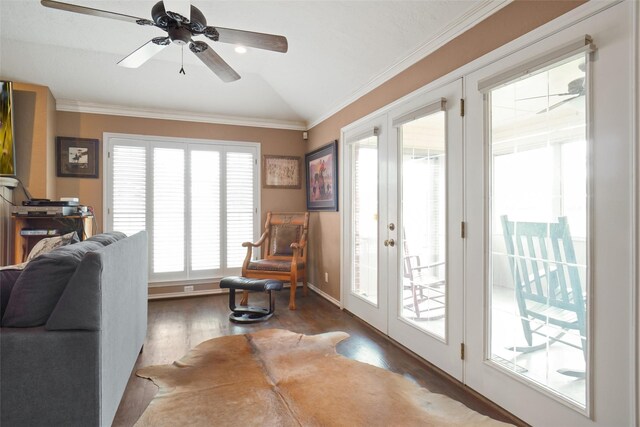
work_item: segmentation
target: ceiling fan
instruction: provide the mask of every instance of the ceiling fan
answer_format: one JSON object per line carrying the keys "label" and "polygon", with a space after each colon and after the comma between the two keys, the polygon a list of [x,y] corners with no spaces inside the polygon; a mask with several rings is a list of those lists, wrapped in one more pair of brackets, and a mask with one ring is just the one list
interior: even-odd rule
{"label": "ceiling fan", "polygon": [[[564,92],[518,99],[516,101],[521,101],[534,99],[545,98],[560,96],[571,96],[541,110],[535,114],[539,114],[547,112],[559,107],[564,104],[585,95],[585,77],[579,77],[567,83],[567,90]],[[579,62],[578,67],[583,73],[585,70],[585,62]]]}
{"label": "ceiling fan", "polygon": [[199,9],[190,4],[190,0],[171,0],[159,1],[152,7],[151,14],[152,20],[51,0],[41,0],[41,4],[46,7],[93,16],[120,20],[142,25],[155,26],[166,32],[167,36],[154,38],[140,47],[117,63],[119,65],[130,68],[136,68],[140,66],[173,42],[179,46],[189,45],[189,49],[206,65],[225,82],[231,82],[240,79],[240,75],[204,41],[196,41],[192,37],[203,36],[212,41],[234,44],[284,53],[288,51],[288,43],[286,37],[278,35],[267,34],[220,27],[208,26],[205,17]]}

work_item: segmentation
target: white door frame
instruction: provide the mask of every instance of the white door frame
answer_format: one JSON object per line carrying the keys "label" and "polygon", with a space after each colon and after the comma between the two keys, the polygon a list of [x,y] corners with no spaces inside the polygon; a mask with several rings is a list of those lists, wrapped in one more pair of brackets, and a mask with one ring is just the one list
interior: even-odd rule
{"label": "white door frame", "polygon": [[[403,103],[410,97],[469,74],[489,64],[534,44],[622,2],[632,3],[630,16],[633,21],[633,50],[629,50],[629,55],[635,58],[632,73],[635,78],[635,88],[632,88],[633,104],[628,116],[637,118],[632,125],[632,134],[633,154],[630,160],[633,164],[631,179],[635,189],[640,188],[640,126],[640,4],[626,0],[605,0],[588,2],[475,60],[378,110],[371,113],[342,129],[348,129],[375,115],[382,113]],[[640,396],[640,327],[640,277],[637,272],[640,261],[640,199],[634,192],[632,196],[633,240],[633,263],[629,266],[632,282],[635,286],[632,291],[632,297],[629,302],[632,306],[631,332],[628,336],[630,349],[635,349],[635,354],[629,354],[630,368],[627,372],[631,382],[636,382],[620,393],[628,395],[630,401],[634,403],[629,415],[630,425],[636,425],[640,420],[640,406],[637,401]],[[344,287],[347,282],[344,273],[344,262],[342,262],[340,271],[341,309],[344,305]],[[344,234],[345,224],[341,214],[340,231],[341,247],[344,247]],[[344,192],[340,192],[341,206],[344,206]],[[509,411],[514,408],[504,407]]]}
{"label": "white door frame", "polygon": [[[634,152],[631,142],[633,93],[626,86],[633,80],[630,68],[626,66],[631,45],[631,3],[626,2],[606,10],[469,75],[466,82],[467,116],[467,182],[465,186],[468,196],[466,205],[469,234],[467,241],[466,330],[468,359],[465,368],[465,383],[532,425],[543,425],[551,420],[562,425],[627,425],[633,421],[636,404],[635,393],[634,297],[635,271],[632,249],[635,245],[634,224],[635,209],[633,205],[636,188],[632,178]],[[489,311],[487,257],[488,240],[487,229],[489,171],[483,99],[478,89],[478,81],[565,45],[586,34],[592,35],[598,50],[592,63],[591,110],[586,117],[590,124],[590,158],[591,192],[588,210],[590,218],[589,236],[592,242],[590,263],[591,277],[589,318],[590,368],[585,411],[543,389],[535,387],[489,362]]]}

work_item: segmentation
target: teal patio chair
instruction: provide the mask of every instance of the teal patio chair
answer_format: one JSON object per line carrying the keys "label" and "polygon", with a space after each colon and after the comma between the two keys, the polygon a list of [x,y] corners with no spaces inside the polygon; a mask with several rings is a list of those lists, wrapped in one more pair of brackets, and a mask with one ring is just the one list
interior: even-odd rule
{"label": "teal patio chair", "polygon": [[[533,346],[533,334],[539,334],[552,342],[561,342],[572,347],[581,349],[586,361],[586,305],[572,239],[566,217],[559,217],[557,223],[511,222],[505,214],[501,219],[508,259],[515,287],[515,293],[523,330],[528,347],[515,347],[514,350],[520,352],[532,352],[546,347],[547,342]],[[561,339],[569,329],[579,331],[581,346]],[[548,337],[546,333],[541,331],[547,324],[554,325],[562,329],[556,336]],[[557,372],[564,374],[583,378],[585,372],[563,369]]]}

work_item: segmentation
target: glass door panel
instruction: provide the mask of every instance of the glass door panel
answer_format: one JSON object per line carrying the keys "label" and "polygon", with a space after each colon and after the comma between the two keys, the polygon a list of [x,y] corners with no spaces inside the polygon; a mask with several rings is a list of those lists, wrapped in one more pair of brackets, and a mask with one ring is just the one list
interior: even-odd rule
{"label": "glass door panel", "polygon": [[400,289],[401,317],[418,327],[444,339],[447,303],[446,284],[446,163],[446,115],[443,110],[404,124],[398,130],[401,156],[402,192],[401,208],[402,214],[402,245],[403,277]]}
{"label": "glass door panel", "polygon": [[351,192],[353,199],[351,204],[352,232],[351,240],[352,248],[351,292],[374,305],[378,304],[379,291],[378,284],[378,149],[376,136],[371,136],[350,144],[350,149],[352,185]]}
{"label": "glass door panel", "polygon": [[585,53],[561,61],[541,71],[493,90],[488,95],[488,102],[492,177],[491,194],[491,230],[489,270],[491,303],[490,320],[490,359],[496,364],[584,408],[587,400],[585,375],[588,340],[587,332],[588,274],[587,190],[588,170],[586,123],[586,62]]}

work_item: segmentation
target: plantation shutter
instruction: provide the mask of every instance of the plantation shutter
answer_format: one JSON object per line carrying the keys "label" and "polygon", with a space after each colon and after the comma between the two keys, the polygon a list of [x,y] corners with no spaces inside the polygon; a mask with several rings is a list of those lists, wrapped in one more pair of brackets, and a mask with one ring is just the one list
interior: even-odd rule
{"label": "plantation shutter", "polygon": [[185,252],[184,248],[185,238],[185,150],[181,148],[174,148],[154,147],[153,152],[153,216],[152,273],[181,272],[185,270]]}
{"label": "plantation shutter", "polygon": [[191,270],[195,271],[220,269],[221,263],[221,152],[212,150],[193,149],[190,153],[190,177],[191,207],[190,211],[191,221]]}
{"label": "plantation shutter", "polygon": [[253,154],[249,152],[227,152],[226,161],[226,187],[227,201],[226,205],[227,255],[227,268],[241,267],[246,254],[246,248],[242,247],[242,242],[253,241],[253,233],[254,215],[256,207],[254,203],[254,166],[255,162]]}
{"label": "plantation shutter", "polygon": [[111,229],[123,232],[127,235],[131,235],[146,229],[146,187],[147,183],[146,176],[147,172],[146,155],[147,150],[145,146],[116,145],[111,150],[112,169],[112,206],[111,211],[112,224]]}
{"label": "plantation shutter", "polygon": [[142,230],[149,232],[150,282],[165,282],[215,278],[238,274],[246,253],[243,242],[256,240],[258,236],[257,214],[259,203],[258,167],[256,161],[259,151],[257,143],[197,142],[165,138],[118,136],[105,135],[106,144],[110,153],[106,176],[107,194],[106,231],[117,230],[130,235]]}

